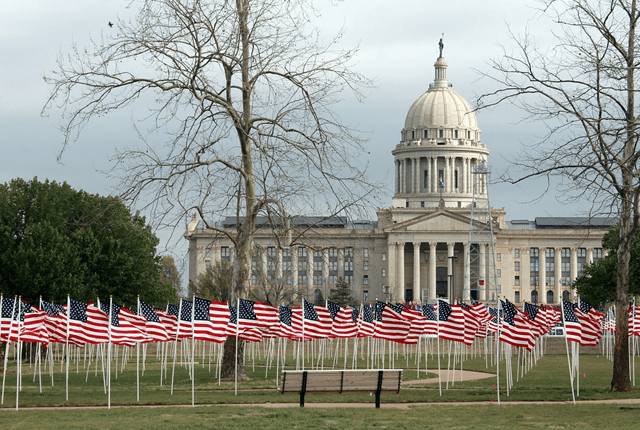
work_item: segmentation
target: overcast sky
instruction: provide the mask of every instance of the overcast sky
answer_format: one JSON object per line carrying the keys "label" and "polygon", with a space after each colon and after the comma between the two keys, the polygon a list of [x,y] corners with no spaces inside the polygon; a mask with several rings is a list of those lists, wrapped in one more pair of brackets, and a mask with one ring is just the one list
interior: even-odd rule
{"label": "overcast sky", "polygon": [[[473,69],[488,70],[488,62],[501,54],[500,44],[512,46],[506,27],[520,33],[527,24],[545,43],[549,43],[549,22],[538,16],[525,0],[450,0],[441,2],[420,0],[348,0],[331,8],[328,1],[316,1],[323,6],[318,24],[327,37],[342,24],[346,29],[345,46],[360,45],[358,70],[376,80],[376,87],[362,105],[348,101],[337,108],[344,123],[370,132],[370,160],[375,179],[388,178],[389,189],[393,187],[393,158],[390,151],[397,144],[409,106],[426,90],[434,77],[433,64],[438,55],[438,41],[444,32],[444,55],[449,65],[448,77],[457,92],[473,104],[475,95],[482,93],[485,85]],[[118,30],[107,25],[130,15],[129,0],[67,0],[60,2],[23,0],[3,4],[3,24],[0,28],[0,132],[0,182],[7,182],[16,177],[66,181],[74,188],[105,195],[112,193],[116,183],[99,171],[107,169],[115,146],[137,138],[130,125],[131,112],[123,112],[90,124],[77,142],[71,145],[59,164],[55,159],[61,148],[60,118],[53,109],[46,118],[40,115],[50,90],[41,77],[55,69],[57,56],[70,50],[70,44],[86,45],[90,37],[97,38]],[[522,114],[506,106],[492,111],[482,111],[477,115],[483,141],[491,152],[489,163],[495,175],[506,166],[504,159],[513,155],[523,141],[531,141],[534,127],[517,123]],[[538,195],[540,185],[529,183],[518,187],[496,184],[489,190],[492,207],[507,209],[507,219],[532,219],[536,216],[568,216],[576,213],[576,207],[568,208],[557,203],[553,192],[536,205],[528,202]],[[157,232],[162,240],[161,252],[172,252],[179,260],[186,254],[181,225],[176,240],[170,241],[167,231]]]}

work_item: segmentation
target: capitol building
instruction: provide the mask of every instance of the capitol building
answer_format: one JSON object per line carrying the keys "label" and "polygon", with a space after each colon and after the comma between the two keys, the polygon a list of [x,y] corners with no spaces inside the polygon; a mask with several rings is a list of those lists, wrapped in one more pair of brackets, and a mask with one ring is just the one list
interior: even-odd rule
{"label": "capitol building", "polygon": [[[435,78],[428,90],[417,99],[409,109],[401,133],[401,140],[391,152],[395,168],[395,186],[391,207],[376,210],[376,220],[352,220],[341,217],[330,218],[291,216],[291,228],[306,232],[300,240],[288,247],[279,247],[265,221],[259,219],[254,241],[251,288],[258,292],[270,284],[280,283],[317,302],[323,301],[341,277],[350,284],[353,297],[365,303],[378,299],[406,302],[433,302],[439,298],[490,301],[502,296],[515,303],[556,304],[575,295],[570,286],[572,281],[582,274],[583,266],[603,257],[602,238],[613,222],[605,219],[569,217],[537,217],[531,220],[507,220],[505,209],[491,208],[487,183],[490,147],[483,143],[475,114],[469,103],[457,93],[447,79],[448,64],[441,54],[434,64]],[[185,232],[189,245],[189,281],[195,281],[198,275],[220,260],[233,261],[233,243],[224,236],[204,228],[194,215]],[[236,217],[229,217],[217,223],[221,229],[235,229]]]}

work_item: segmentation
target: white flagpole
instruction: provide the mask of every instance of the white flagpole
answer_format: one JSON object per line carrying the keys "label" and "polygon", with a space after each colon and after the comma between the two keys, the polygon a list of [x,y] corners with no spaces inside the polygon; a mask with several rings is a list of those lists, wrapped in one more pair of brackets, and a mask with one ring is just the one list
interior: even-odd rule
{"label": "white flagpole", "polygon": [[175,368],[177,351],[177,347],[179,335],[181,316],[182,301],[182,297],[181,296],[179,303],[178,315],[177,320],[178,321],[175,341],[174,344],[174,352],[172,372],[171,387],[171,394],[173,394],[174,380]]}
{"label": "white flagpole", "polygon": [[192,297],[192,313],[191,317],[192,333],[191,358],[191,368],[192,390],[192,407],[195,407],[195,391],[194,387],[195,383],[195,325],[194,321],[195,307],[195,292]]}
{"label": "white flagpole", "polygon": [[240,315],[239,302],[240,298],[237,298],[237,306],[236,310],[237,314],[236,321],[236,326],[235,349],[235,394],[237,397],[238,375],[238,349],[239,327],[239,323]]}
{"label": "white flagpole", "polygon": [[564,334],[566,346],[567,355],[568,363],[570,374],[571,389],[572,391],[573,403],[576,404],[573,380],[573,370],[571,361],[569,353],[569,350],[567,336],[567,328],[566,321],[564,313],[564,304],[562,300],[561,303],[562,318],[565,323],[564,326]]}
{"label": "white flagpole", "polygon": [[67,326],[66,349],[66,355],[65,359],[66,363],[66,374],[65,378],[66,384],[66,401],[68,401],[68,393],[69,383],[68,379],[69,363],[69,348],[70,326],[70,296],[68,293],[67,302]]}
{"label": "white flagpole", "polygon": [[[108,409],[110,409],[111,389],[110,391],[111,379],[111,352],[112,330],[112,317],[113,313],[112,308],[112,296],[110,295],[109,309],[108,320],[108,341],[109,339],[108,348],[107,360],[108,386]],[[116,369],[116,378],[117,376],[117,367]],[[117,365],[117,357],[116,359],[116,367]]]}
{"label": "white flagpole", "polygon": [[[136,341],[137,355],[137,368],[136,372],[137,382],[137,391],[136,400],[139,404],[139,400],[140,378],[140,343]],[[138,294],[137,296],[137,314],[139,317],[140,313],[140,299]]]}
{"label": "white flagpole", "polygon": [[[7,338],[7,342],[5,352],[5,357],[3,377],[2,390],[2,395],[0,401],[0,405],[3,404],[5,385],[6,372],[7,368],[9,351],[9,346],[10,342]],[[15,298],[14,301],[14,307],[12,310],[11,316],[11,320],[12,322],[13,315],[15,311]],[[0,313],[1,311],[3,298],[1,293],[0,296]],[[11,323],[10,324],[9,332],[8,336],[10,336],[11,330]]]}
{"label": "white flagpole", "polygon": [[18,333],[16,346],[17,350],[17,370],[16,393],[16,412],[18,409],[18,404],[19,394],[21,387],[21,364],[22,366],[21,352],[20,331],[21,315],[21,311],[22,305],[21,296],[19,296],[18,301],[18,312],[17,317],[18,329],[17,333]]}
{"label": "white flagpole", "polygon": [[497,317],[496,315],[497,322],[496,353],[496,366],[497,370],[496,377],[496,386],[498,403],[500,406],[500,387],[499,382],[500,382],[499,378],[500,358],[499,354],[500,352],[500,338],[502,322],[501,317],[501,313],[502,303],[498,297]]}

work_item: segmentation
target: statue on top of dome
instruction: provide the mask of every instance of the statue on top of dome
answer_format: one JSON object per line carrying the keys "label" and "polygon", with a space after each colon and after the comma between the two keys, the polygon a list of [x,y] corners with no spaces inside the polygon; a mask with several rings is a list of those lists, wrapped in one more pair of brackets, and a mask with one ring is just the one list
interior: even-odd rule
{"label": "statue on top of dome", "polygon": [[442,33],[442,36],[439,41],[439,49],[440,53],[439,57],[442,58],[443,50],[444,46],[443,39],[444,33]]}

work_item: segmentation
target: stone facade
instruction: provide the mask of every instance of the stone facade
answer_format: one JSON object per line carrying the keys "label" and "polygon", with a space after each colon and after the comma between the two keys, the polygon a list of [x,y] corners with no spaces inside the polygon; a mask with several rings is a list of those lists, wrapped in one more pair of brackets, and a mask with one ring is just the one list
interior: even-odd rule
{"label": "stone facade", "polygon": [[[328,218],[292,217],[293,238],[303,231],[301,238],[283,247],[269,228],[258,228],[255,237],[255,249],[252,267],[252,287],[267,283],[278,282],[297,287],[298,294],[325,298],[340,276],[350,283],[354,296],[364,302],[372,302],[377,298],[404,301],[433,301],[438,297],[486,300],[494,300],[496,295],[504,296],[513,302],[558,303],[561,297],[572,298],[570,283],[581,274],[583,265],[602,257],[601,239],[612,223],[601,219],[540,217],[533,220],[506,220],[505,209],[490,208],[486,175],[479,174],[486,165],[490,152],[482,142],[475,115],[469,103],[454,90],[447,80],[447,63],[441,56],[435,63],[435,79],[428,91],[411,106],[401,133],[401,142],[392,150],[395,166],[395,190],[391,207],[378,210],[376,221],[352,221],[339,217]],[[230,241],[224,236],[204,230],[194,215],[184,236],[189,240],[189,279],[193,280],[217,260],[233,260],[233,249]],[[493,249],[490,242],[475,243],[469,232],[476,229],[493,232]],[[234,228],[233,218],[218,222],[220,228]]]}

